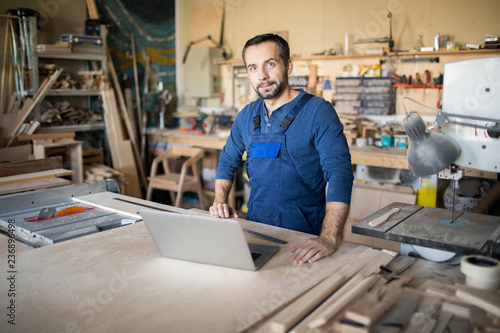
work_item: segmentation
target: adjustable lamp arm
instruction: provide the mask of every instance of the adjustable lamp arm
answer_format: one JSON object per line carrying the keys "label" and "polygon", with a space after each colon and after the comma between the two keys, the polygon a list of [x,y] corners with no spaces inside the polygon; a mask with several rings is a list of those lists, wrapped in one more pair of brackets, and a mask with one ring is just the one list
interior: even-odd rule
{"label": "adjustable lamp arm", "polygon": [[211,36],[212,35],[207,35],[207,36],[194,41],[191,41],[188,45],[185,52],[183,59],[183,65],[186,61],[187,57],[190,50],[191,46],[198,44],[206,40],[208,40],[212,42],[216,47],[222,50],[222,54],[223,58],[226,58],[226,52],[223,47],[222,44],[217,43]]}

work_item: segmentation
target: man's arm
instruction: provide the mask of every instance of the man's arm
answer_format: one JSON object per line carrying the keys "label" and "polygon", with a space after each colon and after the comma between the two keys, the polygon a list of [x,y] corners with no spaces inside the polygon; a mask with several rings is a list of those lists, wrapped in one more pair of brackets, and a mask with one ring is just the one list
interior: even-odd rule
{"label": "man's arm", "polygon": [[323,257],[330,255],[334,252],[338,239],[342,232],[349,210],[349,205],[341,202],[327,202],[326,207],[325,216],[323,222],[322,230],[319,237],[315,238],[310,238],[295,246],[291,249],[292,255],[291,260],[297,263],[311,263],[316,261]]}
{"label": "man's arm", "polygon": [[215,192],[214,203],[209,209],[211,215],[216,217],[225,218],[238,217],[237,211],[235,210],[227,204],[230,191],[232,186],[232,182],[228,180],[222,179],[215,179]]}

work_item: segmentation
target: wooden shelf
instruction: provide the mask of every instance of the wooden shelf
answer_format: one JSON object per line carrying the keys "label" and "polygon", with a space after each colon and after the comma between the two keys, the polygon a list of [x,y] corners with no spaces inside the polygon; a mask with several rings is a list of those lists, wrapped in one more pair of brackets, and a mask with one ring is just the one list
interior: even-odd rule
{"label": "wooden shelf", "polygon": [[43,52],[36,52],[36,56],[39,58],[50,59],[56,59],[77,60],[100,61],[106,61],[106,54],[88,53],[67,53],[59,52],[55,53]]}
{"label": "wooden shelf", "polygon": [[94,124],[69,125],[63,126],[40,127],[39,127],[37,131],[37,133],[48,133],[73,132],[82,132],[95,131],[104,130],[106,129],[105,124],[106,123],[96,123]]}
{"label": "wooden shelf", "polygon": [[399,169],[409,170],[406,154],[406,149],[390,147],[374,147],[376,146],[363,147],[351,146],[350,148],[352,164],[357,165],[366,165],[380,167]]}
{"label": "wooden shelf", "polygon": [[[423,56],[428,57],[449,55],[454,56],[477,54],[500,54],[500,49],[482,49],[478,50],[468,50],[448,51],[444,50],[428,52],[393,52],[388,55],[380,54],[364,54],[342,55],[322,55],[300,56],[292,56],[292,60],[339,60],[358,59],[381,58],[388,58],[389,56],[396,57],[416,57]],[[243,65],[242,59],[229,59],[231,60],[219,61],[214,62],[214,64],[229,65]]]}
{"label": "wooden shelf", "polygon": [[417,84],[395,84],[394,83],[393,88],[415,89],[442,89],[443,87],[443,85],[435,85]]}
{"label": "wooden shelf", "polygon": [[96,96],[101,95],[102,90],[94,90],[74,89],[52,89],[48,91],[46,95],[49,96]]}

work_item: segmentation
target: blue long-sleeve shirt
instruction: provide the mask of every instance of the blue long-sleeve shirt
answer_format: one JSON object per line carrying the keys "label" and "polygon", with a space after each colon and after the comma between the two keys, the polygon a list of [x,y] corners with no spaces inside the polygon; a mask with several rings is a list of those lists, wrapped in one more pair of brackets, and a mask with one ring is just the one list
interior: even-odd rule
{"label": "blue long-sleeve shirt", "polygon": [[[354,180],[349,150],[342,125],[332,105],[322,98],[313,97],[301,110],[285,133],[287,149],[291,156],[294,165],[303,182],[316,191],[320,190],[328,183],[326,202],[341,202],[350,204],[352,185]],[[220,155],[218,168],[216,174],[216,179],[234,180],[234,171],[239,167],[243,153],[249,149],[254,131],[253,118],[256,113],[260,114],[261,124],[261,130],[270,133],[278,132],[284,118],[299,99],[299,94],[295,99],[273,111],[268,120],[264,100],[260,98],[244,107],[237,116],[231,129],[231,133],[223,150]]]}

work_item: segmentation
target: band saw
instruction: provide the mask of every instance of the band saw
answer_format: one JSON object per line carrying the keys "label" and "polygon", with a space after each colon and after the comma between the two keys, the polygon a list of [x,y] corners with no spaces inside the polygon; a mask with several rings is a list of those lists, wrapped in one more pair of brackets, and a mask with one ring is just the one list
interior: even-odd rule
{"label": "band saw", "polygon": [[[450,180],[453,187],[464,176],[464,167],[498,174],[500,169],[500,80],[500,57],[491,57],[444,64],[443,103],[440,109],[433,108],[436,112],[436,118],[432,126],[428,127],[416,112],[407,113],[403,98],[403,104],[406,114],[402,125],[411,140],[407,152],[408,165],[415,176],[438,174],[438,178]],[[436,249],[448,251],[463,255],[474,254],[482,254],[494,257],[500,257],[500,217],[452,210],[399,203],[394,203],[351,225],[353,233]],[[388,213],[392,209],[396,209],[394,214],[384,216],[385,221],[371,227],[370,222]]]}
{"label": "band saw", "polygon": [[[451,210],[395,202],[357,222],[352,225],[352,232],[358,234],[441,250],[453,252],[460,255],[477,254],[482,254],[492,257],[498,257],[500,254],[498,250],[500,234],[500,217],[464,212],[456,212],[454,219],[451,219]],[[383,223],[378,226],[372,227],[369,222],[387,213],[394,208],[399,208],[398,212],[392,215]]]}

